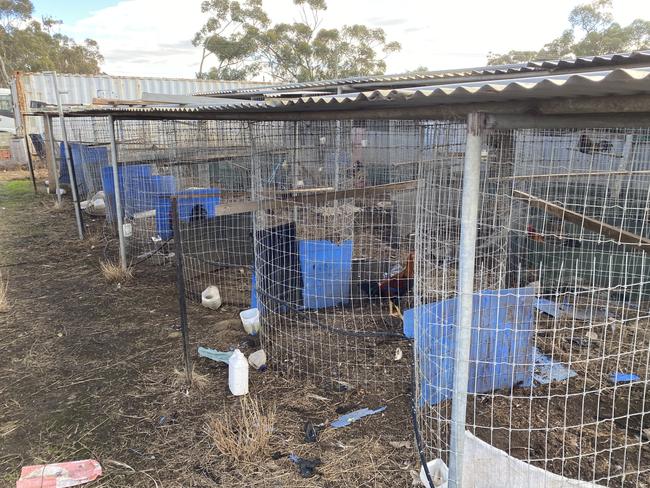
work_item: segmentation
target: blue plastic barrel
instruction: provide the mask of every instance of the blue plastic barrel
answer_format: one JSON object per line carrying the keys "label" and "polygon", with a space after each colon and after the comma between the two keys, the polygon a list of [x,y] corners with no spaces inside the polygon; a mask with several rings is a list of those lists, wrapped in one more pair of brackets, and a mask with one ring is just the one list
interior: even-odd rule
{"label": "blue plastic barrel", "polygon": [[315,309],[335,306],[349,302],[352,271],[353,240],[347,240],[337,244],[327,240],[303,240],[298,243],[303,286],[303,306],[308,309]]}

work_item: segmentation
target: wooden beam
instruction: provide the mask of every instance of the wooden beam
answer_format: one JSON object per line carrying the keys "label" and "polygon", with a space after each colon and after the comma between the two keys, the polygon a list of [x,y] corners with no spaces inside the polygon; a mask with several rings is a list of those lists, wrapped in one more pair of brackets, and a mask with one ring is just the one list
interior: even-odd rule
{"label": "wooden beam", "polygon": [[598,220],[568,209],[554,203],[521,191],[513,190],[513,197],[526,201],[530,206],[539,208],[550,214],[577,225],[585,229],[613,239],[618,243],[630,245],[638,248],[644,251],[650,251],[650,240],[641,236]]}
{"label": "wooden beam", "polygon": [[372,186],[361,188],[338,190],[318,190],[312,193],[305,193],[300,196],[294,196],[289,192],[278,195],[277,199],[253,201],[255,200],[220,204],[217,208],[216,215],[219,216],[231,215],[262,210],[274,210],[299,206],[318,205],[326,202],[350,198],[358,198],[374,196],[395,191],[410,190],[417,188],[418,180],[410,180],[405,182]]}

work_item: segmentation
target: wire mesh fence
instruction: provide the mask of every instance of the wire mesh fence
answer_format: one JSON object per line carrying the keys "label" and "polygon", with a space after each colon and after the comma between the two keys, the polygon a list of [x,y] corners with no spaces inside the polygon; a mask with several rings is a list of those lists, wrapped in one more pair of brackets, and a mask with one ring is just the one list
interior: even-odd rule
{"label": "wire mesh fence", "polygon": [[223,302],[239,305],[248,305],[251,299],[252,283],[252,220],[250,211],[222,216],[217,214],[217,209],[242,200],[250,201],[251,184],[249,128],[246,122],[173,120],[165,121],[143,121],[121,120],[116,122],[116,132],[119,172],[123,181],[123,205],[125,221],[125,233],[132,261],[137,262],[153,257],[157,260],[164,260],[171,252],[170,242],[174,237],[171,222],[171,198],[177,198],[187,294],[192,298],[200,300],[202,292],[209,286],[218,286]]}
{"label": "wire mesh fence", "polygon": [[63,126],[60,119],[56,117],[52,119],[52,129],[60,183],[70,186],[71,180],[66,159],[70,156],[76,182],[76,187],[81,209],[87,213],[95,216],[107,214],[107,210],[114,213],[114,200],[106,200],[105,187],[112,177],[110,159],[109,118],[105,117],[68,117],[64,119],[67,139],[71,153],[67,154],[64,142]]}
{"label": "wire mesh fence", "polygon": [[257,300],[262,316],[262,340],[274,363],[290,374],[309,377],[319,383],[343,389],[357,387],[389,387],[406,388],[410,359],[410,346],[403,340],[401,310],[410,307],[412,300],[415,198],[417,168],[422,155],[420,148],[421,130],[417,123],[361,120],[324,122],[261,122],[252,124],[253,158],[253,196],[262,205],[255,215],[255,263]]}
{"label": "wire mesh fence", "polygon": [[[650,161],[650,130],[539,130],[488,131],[483,143],[474,283],[463,486],[480,486],[566,486],[566,479],[582,480],[585,486],[648,486],[650,467],[650,407],[648,402],[649,316],[647,259]],[[453,454],[450,439],[456,360],[454,354],[458,332],[459,297],[456,292],[465,128],[450,122],[436,126],[432,163],[421,166],[422,187],[430,190],[418,193],[415,337],[418,419],[427,457],[448,463]]]}
{"label": "wire mesh fence", "polygon": [[[262,342],[273,368],[337,389],[408,389],[411,361],[415,361],[415,415],[426,459],[441,461],[431,467],[443,473],[454,454],[450,438],[454,400],[460,308],[458,291],[467,125],[455,121],[361,120],[308,121],[120,120],[115,122],[120,192],[130,263],[170,261],[173,239],[181,239],[186,294],[197,301],[209,286],[216,286],[224,302],[260,310]],[[479,178],[477,234],[475,253],[463,486],[562,486],[567,478],[598,486],[647,486],[650,477],[649,316],[648,264],[650,193],[650,129],[518,129],[487,131],[483,136]],[[116,211],[107,118],[80,118],[71,120],[67,133],[82,179],[82,201],[104,192],[107,222],[115,223]],[[173,235],[171,201],[177,201],[180,233]]]}

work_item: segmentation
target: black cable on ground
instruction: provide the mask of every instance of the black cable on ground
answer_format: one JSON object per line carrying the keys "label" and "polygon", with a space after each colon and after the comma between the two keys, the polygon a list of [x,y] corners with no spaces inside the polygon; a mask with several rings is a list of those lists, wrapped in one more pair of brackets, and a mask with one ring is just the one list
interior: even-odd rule
{"label": "black cable on ground", "polygon": [[[393,338],[399,340],[411,341],[412,340],[402,333],[391,331],[372,331],[360,332],[350,331],[331,326],[332,325],[323,324],[319,321],[314,319],[312,316],[308,316],[310,323],[338,335],[366,338],[380,337],[387,338]],[[257,294],[274,302],[279,304],[293,312],[301,316],[306,316],[304,310],[293,305],[287,301],[274,297],[263,291],[258,289]]]}
{"label": "black cable on ground", "polygon": [[419,458],[425,474],[428,483],[430,488],[434,488],[434,485],[431,474],[429,471],[426,457],[422,443],[422,438],[417,419],[416,392],[416,380],[415,357],[415,348],[413,348],[413,358],[411,372],[412,372],[411,385],[411,416],[415,438],[416,447],[418,451]]}

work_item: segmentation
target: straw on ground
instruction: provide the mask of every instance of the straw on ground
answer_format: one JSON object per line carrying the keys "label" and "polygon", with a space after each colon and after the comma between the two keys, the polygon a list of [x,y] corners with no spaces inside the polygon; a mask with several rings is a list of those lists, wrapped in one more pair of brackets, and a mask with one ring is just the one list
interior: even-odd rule
{"label": "straw on ground", "polygon": [[0,313],[3,313],[9,311],[9,303],[7,295],[8,289],[8,282],[2,275],[0,272]]}
{"label": "straw on ground", "polygon": [[120,264],[110,260],[100,261],[100,268],[102,273],[106,280],[112,283],[118,283],[126,281],[133,277],[133,270],[130,266],[125,269],[120,266]]}
{"label": "straw on ground", "polygon": [[266,409],[261,406],[259,400],[247,396],[240,399],[240,408],[234,413],[227,412],[211,419],[208,425],[208,433],[216,449],[224,456],[235,462],[250,462],[268,453],[276,419],[276,411],[274,406]]}

